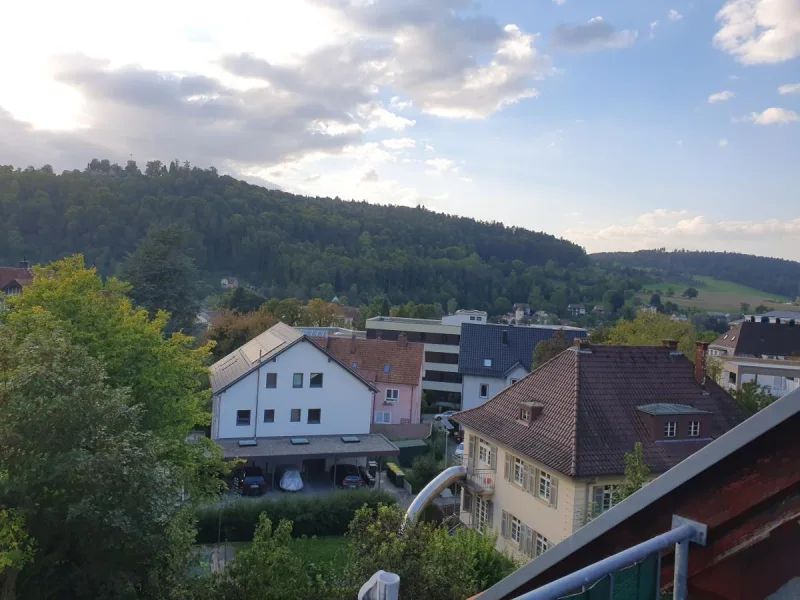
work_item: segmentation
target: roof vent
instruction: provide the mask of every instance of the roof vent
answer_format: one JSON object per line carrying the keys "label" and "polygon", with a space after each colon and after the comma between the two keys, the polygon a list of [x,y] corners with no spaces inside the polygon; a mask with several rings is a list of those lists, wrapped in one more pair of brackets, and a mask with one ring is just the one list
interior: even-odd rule
{"label": "roof vent", "polygon": [[761,323],[769,323],[769,317],[763,316],[761,318]]}
{"label": "roof vent", "polygon": [[360,438],[356,436],[342,436],[341,439],[342,442],[347,444],[356,443],[360,443]]}
{"label": "roof vent", "polygon": [[247,439],[243,440],[239,440],[237,444],[241,447],[252,447],[257,445],[257,440],[255,439]]}
{"label": "roof vent", "polygon": [[289,442],[293,445],[307,445],[309,444],[309,440],[307,438],[301,437],[292,437]]}
{"label": "roof vent", "polygon": [[781,323],[781,319],[778,317],[776,317],[775,322],[776,324],[780,324]]}
{"label": "roof vent", "polygon": [[796,324],[796,320],[794,319],[790,319],[788,323],[790,327],[791,325],[793,328]]}

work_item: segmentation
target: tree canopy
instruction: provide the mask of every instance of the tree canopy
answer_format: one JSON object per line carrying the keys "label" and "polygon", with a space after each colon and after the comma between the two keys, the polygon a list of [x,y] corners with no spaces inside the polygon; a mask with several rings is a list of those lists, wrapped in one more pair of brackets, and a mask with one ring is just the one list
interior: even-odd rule
{"label": "tree canopy", "polygon": [[613,328],[594,331],[591,337],[593,342],[621,345],[660,346],[663,340],[669,339],[678,341],[678,349],[691,360],[695,361],[695,342],[703,337],[691,323],[687,322],[673,321],[667,316],[661,313],[639,312],[634,320],[620,320]]}
{"label": "tree canopy", "polygon": [[534,369],[547,362],[565,350],[570,346],[569,340],[565,334],[563,329],[559,329],[551,339],[542,341],[537,344],[532,356],[532,363]]}

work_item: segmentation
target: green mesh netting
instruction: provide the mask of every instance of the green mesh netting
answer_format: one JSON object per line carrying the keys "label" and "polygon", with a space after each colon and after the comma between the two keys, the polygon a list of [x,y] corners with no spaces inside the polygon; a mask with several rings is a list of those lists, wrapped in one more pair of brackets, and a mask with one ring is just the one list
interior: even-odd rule
{"label": "green mesh netting", "polygon": [[652,600],[656,597],[658,558],[655,554],[630,567],[617,571],[612,574],[602,578],[585,591],[561,598],[565,600]]}

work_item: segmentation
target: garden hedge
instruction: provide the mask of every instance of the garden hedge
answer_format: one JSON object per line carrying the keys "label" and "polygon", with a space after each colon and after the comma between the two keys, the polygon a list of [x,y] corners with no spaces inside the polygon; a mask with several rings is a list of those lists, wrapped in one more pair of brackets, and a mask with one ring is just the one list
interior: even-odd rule
{"label": "garden hedge", "polygon": [[297,537],[304,536],[325,536],[344,535],[356,511],[366,504],[373,509],[380,503],[391,505],[397,503],[391,494],[375,490],[349,490],[334,492],[328,495],[293,495],[278,499],[260,498],[245,498],[237,499],[223,506],[212,505],[199,508],[196,512],[198,533],[196,542],[206,544],[218,542],[218,529],[221,511],[221,539],[235,542],[252,540],[260,514],[265,512],[275,526],[281,520],[293,521],[293,535]]}
{"label": "garden hedge", "polygon": [[401,468],[397,464],[389,461],[386,465],[387,469],[387,476],[390,481],[391,482],[398,487],[403,487],[405,475]]}

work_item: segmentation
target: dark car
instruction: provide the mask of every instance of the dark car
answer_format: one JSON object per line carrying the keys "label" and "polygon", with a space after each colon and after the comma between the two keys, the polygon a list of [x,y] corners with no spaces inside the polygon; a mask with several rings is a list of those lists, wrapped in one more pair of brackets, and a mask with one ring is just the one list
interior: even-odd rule
{"label": "dark car", "polygon": [[234,478],[234,487],[240,491],[242,495],[263,495],[267,490],[267,483],[262,471],[259,467],[247,466],[236,471]]}
{"label": "dark car", "polygon": [[331,478],[336,486],[348,489],[355,489],[364,486],[364,481],[357,467],[351,464],[339,464],[331,468]]}

